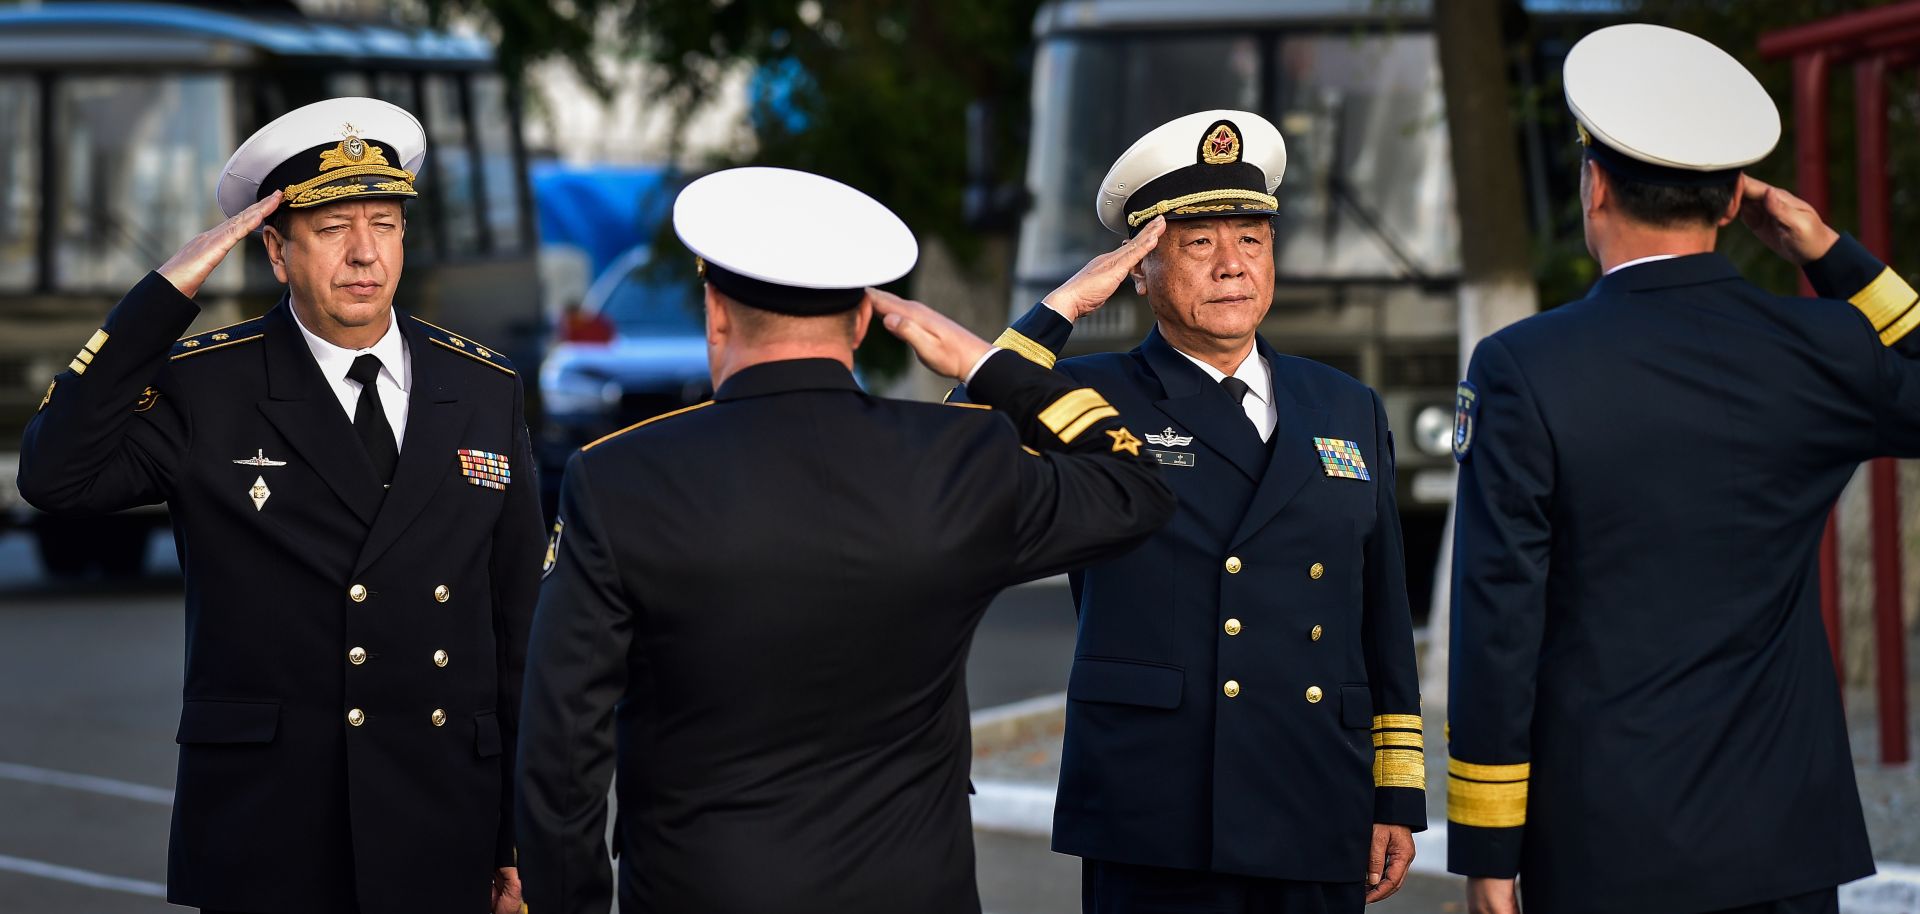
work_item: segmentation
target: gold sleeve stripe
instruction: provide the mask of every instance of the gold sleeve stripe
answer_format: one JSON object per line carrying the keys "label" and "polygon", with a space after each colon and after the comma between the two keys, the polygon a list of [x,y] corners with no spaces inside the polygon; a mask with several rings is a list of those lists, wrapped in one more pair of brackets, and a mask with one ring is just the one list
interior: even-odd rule
{"label": "gold sleeve stripe", "polygon": [[87,364],[82,362],[77,358],[70,361],[68,369],[72,371],[77,375],[83,375],[87,369]]}
{"label": "gold sleeve stripe", "polygon": [[96,354],[103,348],[109,337],[106,331],[99,329],[93,334],[85,345],[85,349],[90,352]]}
{"label": "gold sleeve stripe", "polygon": [[591,449],[607,441],[650,424],[712,405],[714,401],[710,400],[659,415],[639,422],[604,436],[585,445],[580,449],[584,452]]}
{"label": "gold sleeve stripe", "polygon": [[1880,338],[1884,346],[1891,346],[1898,342],[1920,325],[1920,305],[1909,309],[1906,314],[1881,332]]}
{"label": "gold sleeve stripe", "polygon": [[1024,452],[1030,455],[1037,457],[1042,456],[1040,451],[1025,445],[1020,446]]}
{"label": "gold sleeve stripe", "polygon": [[1394,787],[1420,789],[1424,790],[1426,769],[1423,754],[1417,750],[1399,749],[1381,749],[1375,753],[1373,769],[1375,787]]}
{"label": "gold sleeve stripe", "polygon": [[1908,312],[1917,297],[1915,292],[1892,268],[1885,268],[1875,279],[1848,300],[1868,318],[1876,330],[1884,331],[1903,314]]}
{"label": "gold sleeve stripe", "polygon": [[973,409],[988,410],[992,409],[991,405],[966,402],[957,402],[945,400],[941,403],[948,406]]}
{"label": "gold sleeve stripe", "polygon": [[1457,778],[1486,782],[1525,782],[1530,776],[1530,763],[1523,763],[1503,765],[1483,765],[1464,762],[1450,757],[1448,764],[1449,774]]}
{"label": "gold sleeve stripe", "polygon": [[95,356],[92,350],[84,349],[77,353],[77,358],[90,366]]}
{"label": "gold sleeve stripe", "polygon": [[1524,825],[1526,821],[1527,782],[1493,784],[1462,780],[1456,777],[1449,780],[1447,801],[1449,821],[1460,825],[1488,828],[1508,828]]}
{"label": "gold sleeve stripe", "polygon": [[1055,353],[1014,329],[1008,327],[995,342],[995,346],[1012,351],[1046,368],[1053,368],[1058,358]]}
{"label": "gold sleeve stripe", "polygon": [[1048,430],[1058,435],[1088,411],[1110,405],[1098,392],[1090,388],[1079,388],[1064,394],[1040,412],[1038,418]]}
{"label": "gold sleeve stripe", "polygon": [[1374,730],[1389,729],[1396,729],[1421,731],[1423,727],[1422,718],[1418,715],[1396,714],[1374,716],[1372,725]]}
{"label": "gold sleeve stripe", "polygon": [[1418,733],[1410,733],[1402,731],[1385,731],[1372,734],[1373,745],[1377,748],[1388,747],[1399,747],[1423,750],[1424,746],[1423,735]]}
{"label": "gold sleeve stripe", "polygon": [[1070,443],[1095,423],[1108,418],[1119,416],[1117,409],[1104,405],[1082,415],[1071,425],[1059,433],[1061,440],[1065,443]]}

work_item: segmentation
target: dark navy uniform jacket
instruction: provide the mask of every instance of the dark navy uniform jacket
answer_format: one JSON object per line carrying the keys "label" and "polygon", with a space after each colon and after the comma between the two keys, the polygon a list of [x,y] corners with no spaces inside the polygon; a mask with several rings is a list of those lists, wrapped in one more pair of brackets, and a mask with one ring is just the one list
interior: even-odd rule
{"label": "dark navy uniform jacket", "polygon": [[531,912],[604,912],[612,892],[604,836],[607,787],[617,768],[620,910],[670,913],[978,914],[967,781],[970,753],[964,666],[971,634],[992,598],[1005,586],[1086,564],[1132,546],[1166,520],[1174,505],[1135,436],[1099,392],[1000,352],[976,373],[977,395],[992,411],[885,399],[863,393],[844,364],[819,358],[748,366],[723,382],[711,402],[643,423],[586,447],[568,461],[550,569],[533,626],[520,748],[520,862]]}
{"label": "dark navy uniform jacket", "polygon": [[1846,238],[1807,272],[1818,292],[1855,302],[1775,296],[1745,282],[1726,258],[1710,253],[1631,266],[1602,278],[1585,299],[1511,325],[1478,345],[1462,388],[1455,443],[1460,465],[1454,560],[1450,706],[1449,867],[1460,874],[1520,879],[1528,907],[1555,912],[1693,912],[1736,907],[1826,888],[1873,872],[1831,655],[1819,616],[1817,552],[1827,514],[1860,461],[1877,456],[1920,456],[1920,317],[1911,288]]}
{"label": "dark navy uniform jacket", "polygon": [[[538,583],[543,533],[517,377],[503,359],[471,341],[396,313],[413,364],[408,416],[395,477],[385,492],[341,404],[322,376],[284,300],[263,317],[175,342],[199,310],[159,274],[150,274],[129,292],[54,385],[25,433],[19,484],[29,502],[51,512],[95,513],[166,501],[186,581],[186,668],[169,870],[169,901],[187,906],[265,912],[460,912],[484,911],[492,868],[513,863],[509,789],[522,660]],[[463,473],[462,451],[494,455],[484,477]]]}
{"label": "dark navy uniform jacket", "polygon": [[[1425,826],[1424,769],[1416,668],[1395,493],[1392,438],[1379,400],[1372,390],[1332,368],[1277,353],[1262,339],[1256,349],[1271,365],[1278,422],[1269,444],[1220,385],[1168,344],[1155,328],[1136,350],[1060,360],[1057,370],[1104,393],[1144,434],[1180,504],[1172,522],[1136,549],[1072,572],[1070,580],[1079,620],[1053,835],[1053,850],[1092,859],[1285,879],[1343,883],[1364,880],[1373,823]],[[1069,322],[1041,304],[1015,323],[999,344],[1050,364],[1072,330]]]}

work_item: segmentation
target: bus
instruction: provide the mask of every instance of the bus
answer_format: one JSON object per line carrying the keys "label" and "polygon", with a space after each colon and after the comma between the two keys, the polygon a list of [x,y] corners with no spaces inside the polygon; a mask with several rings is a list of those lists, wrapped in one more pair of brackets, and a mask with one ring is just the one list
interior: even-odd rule
{"label": "bus", "polygon": [[[97,568],[112,576],[139,573],[152,531],[166,516],[158,507],[80,522],[43,515],[21,502],[17,489],[18,437],[52,379],[125,291],[194,235],[222,221],[213,191],[222,165],[249,134],[286,111],[330,96],[359,95],[389,100],[418,115],[428,133],[428,157],[408,219],[407,266],[395,305],[429,320],[446,323],[529,366],[537,363],[542,333],[534,226],[517,91],[499,70],[492,47],[483,39],[385,22],[331,21],[304,15],[290,3],[227,4],[46,2],[0,10],[0,317],[0,428],[12,430],[0,438],[0,526],[30,529],[46,571],[64,577]],[[256,316],[276,304],[280,291],[260,244],[247,242],[215,272],[197,298],[203,310],[193,332]]]}
{"label": "bus", "polygon": [[[1275,123],[1286,140],[1288,157],[1275,224],[1276,290],[1262,332],[1278,349],[1341,369],[1380,391],[1394,435],[1409,584],[1417,616],[1425,614],[1436,557],[1454,487],[1451,439],[1459,357],[1460,236],[1437,44],[1426,3],[1355,0],[1058,0],[1036,14],[1024,204],[1013,271],[1011,314],[1021,314],[1091,259],[1118,243],[1093,216],[1097,187],[1111,164],[1136,138],[1176,116],[1213,107],[1255,111]],[[1145,335],[1153,317],[1126,283],[1104,308],[1078,322],[1066,355],[1131,348]],[[1586,4],[1571,10],[1598,23],[1618,13],[1618,4]],[[1527,137],[1534,179],[1551,170],[1535,134]],[[1536,180],[1530,194],[1538,204],[1552,193]],[[1535,13],[1566,17],[1569,3]]]}

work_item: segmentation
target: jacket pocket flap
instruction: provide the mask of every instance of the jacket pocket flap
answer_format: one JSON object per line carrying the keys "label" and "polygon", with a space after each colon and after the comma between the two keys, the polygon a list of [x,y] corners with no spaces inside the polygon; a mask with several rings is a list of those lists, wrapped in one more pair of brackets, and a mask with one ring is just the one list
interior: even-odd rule
{"label": "jacket pocket flap", "polygon": [[218,700],[186,700],[183,705],[176,741],[180,744],[226,744],[269,743],[275,738],[280,708],[279,702],[226,701]]}
{"label": "jacket pocket flap", "polygon": [[1371,691],[1369,687],[1364,685],[1342,685],[1341,690],[1341,721],[1343,727],[1351,729],[1370,729],[1373,715]]}
{"label": "jacket pocket flap", "polygon": [[1122,660],[1080,658],[1073,662],[1067,694],[1072,700],[1113,703],[1167,709],[1177,708],[1181,702],[1184,676],[1182,669]]}
{"label": "jacket pocket flap", "polygon": [[474,715],[475,731],[475,750],[478,757],[485,758],[501,755],[502,750],[502,740],[496,712],[492,710],[479,712]]}

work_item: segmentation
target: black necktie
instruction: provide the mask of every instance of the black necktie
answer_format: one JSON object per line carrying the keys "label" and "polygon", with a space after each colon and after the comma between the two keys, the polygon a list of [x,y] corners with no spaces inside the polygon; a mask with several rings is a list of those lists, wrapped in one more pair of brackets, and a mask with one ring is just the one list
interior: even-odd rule
{"label": "black necktie", "polygon": [[1250,392],[1250,385],[1235,376],[1223,377],[1220,383],[1237,405],[1242,404],[1245,398]]}
{"label": "black necktie", "polygon": [[376,388],[376,383],[382,364],[378,357],[370,353],[357,356],[348,373],[348,378],[361,384],[353,422],[356,431],[372,462],[377,475],[384,484],[391,481],[398,459],[398,450],[395,436],[388,422]]}

